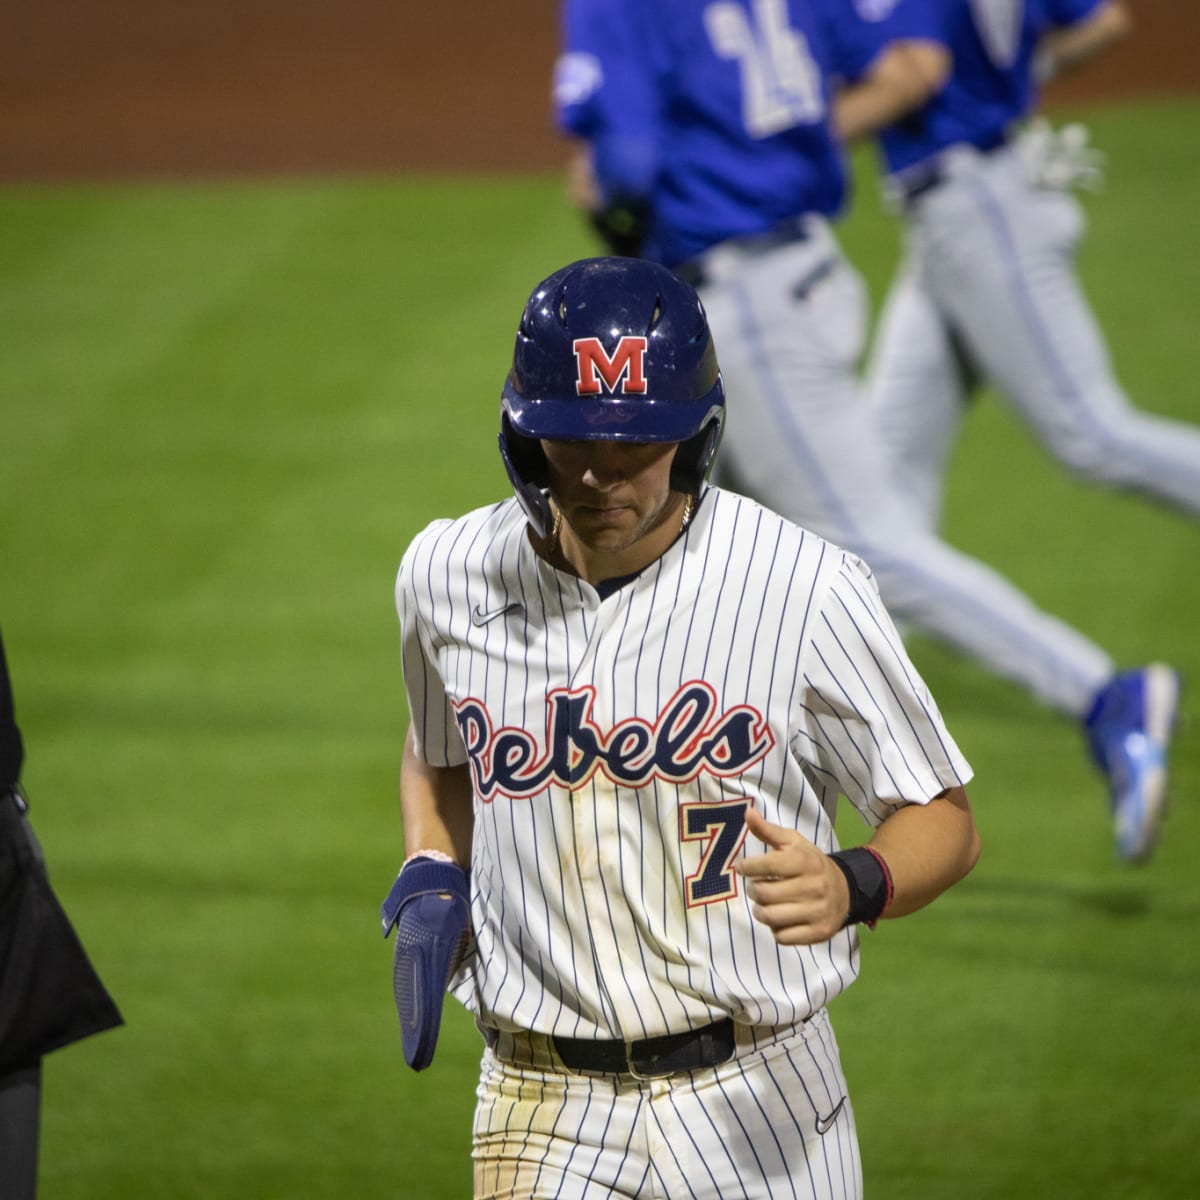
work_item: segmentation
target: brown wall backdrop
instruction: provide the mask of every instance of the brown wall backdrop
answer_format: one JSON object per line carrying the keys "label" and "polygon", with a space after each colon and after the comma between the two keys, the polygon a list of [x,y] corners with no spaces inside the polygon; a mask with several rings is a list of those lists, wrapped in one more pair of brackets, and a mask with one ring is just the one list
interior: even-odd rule
{"label": "brown wall backdrop", "polygon": [[[457,4],[420,0],[9,0],[0,7],[0,181],[230,174],[546,168],[559,164],[563,150],[550,122],[549,79],[558,37],[556,0],[470,0]],[[1134,38],[1086,73],[1049,90],[1049,106],[1195,91],[1198,83],[1189,0],[1128,0],[1138,28]]]}

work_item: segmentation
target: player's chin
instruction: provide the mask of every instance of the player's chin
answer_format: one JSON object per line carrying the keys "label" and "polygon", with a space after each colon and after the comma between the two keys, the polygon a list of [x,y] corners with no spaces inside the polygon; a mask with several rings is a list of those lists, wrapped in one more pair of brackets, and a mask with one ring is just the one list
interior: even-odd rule
{"label": "player's chin", "polygon": [[598,530],[626,525],[637,520],[636,510],[630,505],[614,505],[605,507],[579,506],[573,515],[577,523]]}
{"label": "player's chin", "polygon": [[626,548],[641,533],[638,515],[632,508],[610,508],[606,509],[584,509],[577,513],[573,523],[576,533],[594,549],[611,551]]}

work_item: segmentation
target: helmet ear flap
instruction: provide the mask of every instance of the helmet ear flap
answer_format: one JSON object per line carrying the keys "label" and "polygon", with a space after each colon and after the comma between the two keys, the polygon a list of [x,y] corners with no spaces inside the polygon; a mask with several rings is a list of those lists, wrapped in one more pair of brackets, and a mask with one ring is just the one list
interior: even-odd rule
{"label": "helmet ear flap", "polygon": [[518,473],[521,479],[539,488],[543,488],[549,486],[549,464],[538,440],[519,433],[515,430],[507,413],[502,413],[501,448],[506,451],[506,459]]}
{"label": "helmet ear flap", "polygon": [[670,485],[673,490],[697,497],[701,488],[711,469],[723,431],[723,421],[719,418],[711,421],[697,434],[678,446],[671,466]]}
{"label": "helmet ear flap", "polygon": [[502,413],[502,429],[498,438],[501,457],[511,484],[530,524],[541,539],[548,537],[553,525],[553,514],[543,489],[549,485],[549,465],[538,441],[519,434],[514,430],[507,414]]}

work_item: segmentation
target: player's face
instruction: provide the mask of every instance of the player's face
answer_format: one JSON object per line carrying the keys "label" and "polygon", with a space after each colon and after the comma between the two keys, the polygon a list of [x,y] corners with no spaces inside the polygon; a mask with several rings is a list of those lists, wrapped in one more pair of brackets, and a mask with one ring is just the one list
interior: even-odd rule
{"label": "player's face", "polygon": [[[680,510],[681,498],[670,491],[670,471],[677,444],[654,443],[641,444],[599,441],[544,441],[540,442],[550,467],[550,491],[570,533],[583,549],[594,555],[623,556],[641,547],[649,554],[648,561],[666,548],[679,530],[667,519]],[[656,534],[664,527],[668,536],[660,548]],[[645,564],[635,563],[630,570]]]}

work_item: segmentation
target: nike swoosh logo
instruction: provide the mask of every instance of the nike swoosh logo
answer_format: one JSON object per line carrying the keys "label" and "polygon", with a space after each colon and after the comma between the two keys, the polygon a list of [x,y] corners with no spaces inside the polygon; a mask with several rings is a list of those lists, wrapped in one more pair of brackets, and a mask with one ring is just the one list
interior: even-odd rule
{"label": "nike swoosh logo", "polygon": [[518,610],[523,606],[518,602],[510,602],[495,609],[483,611],[477,603],[471,613],[472,623],[477,626],[485,625],[491,621],[512,611]]}
{"label": "nike swoosh logo", "polygon": [[833,1126],[845,1105],[846,1098],[844,1095],[836,1106],[828,1115],[823,1117],[818,1115],[816,1121],[816,1132],[823,1137]]}

